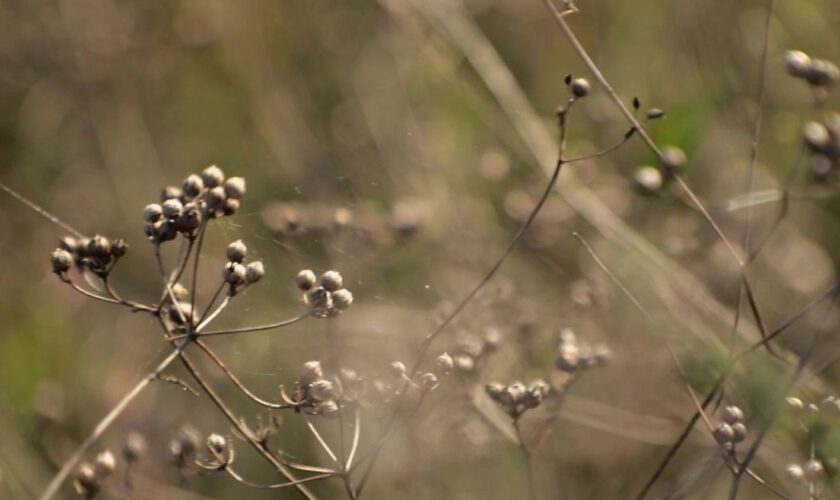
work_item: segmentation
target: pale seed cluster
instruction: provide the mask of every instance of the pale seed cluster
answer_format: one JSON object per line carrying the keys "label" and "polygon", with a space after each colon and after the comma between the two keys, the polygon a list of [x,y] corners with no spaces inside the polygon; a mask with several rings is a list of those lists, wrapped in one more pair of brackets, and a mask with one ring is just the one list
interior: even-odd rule
{"label": "pale seed cluster", "polygon": [[574,373],[584,369],[605,365],[610,359],[612,355],[611,351],[606,344],[600,344],[594,345],[578,340],[574,332],[570,329],[566,327],[560,334],[555,360],[555,367],[563,372]]}
{"label": "pale seed cluster", "polygon": [[61,239],[58,248],[51,253],[50,260],[53,271],[61,277],[74,265],[80,270],[89,270],[101,277],[107,276],[119,258],[127,252],[128,246],[123,239],[110,240],[102,235],[97,235],[92,238],[79,238],[68,236]]}
{"label": "pale seed cluster", "polygon": [[551,391],[550,385],[543,380],[536,380],[528,386],[519,381],[506,385],[499,383],[490,383],[485,386],[485,390],[488,396],[502,407],[512,418],[517,419],[526,411],[536,408],[544,401]]}
{"label": "pale seed cluster", "polygon": [[331,270],[324,273],[318,279],[313,271],[306,269],[299,272],[295,279],[297,287],[304,292],[304,300],[313,316],[321,318],[334,317],[353,304],[353,296],[351,292],[343,287],[343,279],[340,273]]}
{"label": "pale seed cluster", "polygon": [[745,422],[743,411],[737,406],[732,405],[723,407],[720,417],[722,421],[715,427],[713,432],[715,440],[720,444],[730,449],[745,439],[747,434],[747,428]]}

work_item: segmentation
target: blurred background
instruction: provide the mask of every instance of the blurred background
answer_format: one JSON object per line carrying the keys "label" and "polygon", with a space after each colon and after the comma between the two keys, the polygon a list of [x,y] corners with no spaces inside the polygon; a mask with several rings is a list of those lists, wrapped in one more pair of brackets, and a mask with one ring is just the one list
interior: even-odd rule
{"label": "blurred background", "polygon": [[[210,225],[197,292],[206,299],[220,282],[226,243],[241,238],[268,269],[264,280],[235,299],[218,324],[238,327],[291,317],[303,309],[293,278],[299,269],[339,270],[356,299],[353,307],[334,320],[311,319],[275,332],[211,339],[245,383],[272,400],[279,384],[292,385],[303,362],[339,352],[341,366],[386,375],[391,360],[409,362],[448,306],[461,299],[497,259],[541,194],[556,153],[556,109],[568,96],[565,74],[590,77],[541,2],[491,0],[209,1],[1,0],[0,10],[0,180],[83,233],[125,238],[131,246],[112,277],[123,296],[154,303],[161,293],[152,248],[143,234],[142,208],[159,200],[159,191],[212,164],[247,179],[248,193],[238,214]],[[540,409],[522,419],[526,441],[548,423],[553,431],[532,451],[534,479],[542,498],[585,499],[628,498],[640,489],[694,409],[666,346],[673,345],[695,389],[705,391],[720,371],[733,337],[740,348],[760,338],[746,306],[733,334],[739,283],[737,264],[707,223],[671,188],[646,197],[634,191],[633,172],[656,159],[636,137],[610,156],[568,165],[534,225],[491,283],[432,347],[432,352],[470,353],[470,346],[492,338],[499,346],[445,379],[414,417],[391,436],[364,492],[370,498],[510,499],[527,496],[527,475],[521,452],[481,389],[484,383],[554,377],[554,348],[564,327],[590,344],[607,343],[614,354],[609,365],[583,373],[565,396],[558,420]],[[794,314],[834,283],[840,250],[840,208],[833,185],[816,183],[802,154],[802,126],[840,104],[833,94],[817,109],[811,88],[785,73],[784,52],[794,48],[827,60],[840,61],[840,13],[834,0],[777,1],[770,21],[765,100],[754,187],[771,201],[749,194],[749,154],[755,120],[767,1],[579,1],[580,12],[567,20],[624,101],[667,113],[646,125],[656,143],[678,145],[688,156],[684,174],[732,242],[743,242],[745,206],[752,206],[751,250],[771,234],[749,271],[759,308],[770,329]],[[154,319],[77,295],[51,273],[48,257],[65,231],[3,192],[0,198],[0,244],[5,262],[0,299],[0,499],[32,498],[105,413],[168,352]],[[137,399],[92,451],[120,450],[130,431],[143,433],[150,449],[132,471],[133,498],[297,498],[295,491],[265,492],[210,474],[181,481],[167,445],[185,424],[202,433],[231,434],[230,426],[206,398],[160,382]],[[824,497],[831,498],[840,454],[840,416],[823,418],[813,439],[798,426],[797,416],[783,412],[755,461],[756,471],[792,498],[807,498],[807,490],[784,477],[785,464],[807,460],[812,442],[828,471]],[[653,492],[663,498],[722,498],[731,480],[708,433],[700,424]],[[746,359],[727,386],[724,401],[742,406],[756,435],[793,367],[761,351]],[[570,112],[567,157],[591,153],[618,143],[629,126],[593,79],[593,91]],[[838,340],[825,334],[796,395],[815,402],[836,393]],[[330,463],[294,414],[284,414],[273,444],[306,463]],[[778,342],[787,353],[803,352],[810,332],[837,332],[838,312],[831,302],[794,325]],[[579,232],[654,318],[648,321],[584,250],[572,233]],[[209,378],[251,424],[270,415],[241,398],[205,363]],[[271,482],[275,475],[239,440],[239,465],[254,481]],[[388,411],[370,409],[363,418],[362,447],[368,451],[382,430]],[[792,178],[790,209],[777,228],[778,192]],[[313,486],[324,499],[344,496],[340,481]],[[741,498],[768,498],[769,492],[745,481]],[[106,487],[105,498],[125,498],[121,475]],[[322,427],[331,440],[338,436],[329,420]]]}

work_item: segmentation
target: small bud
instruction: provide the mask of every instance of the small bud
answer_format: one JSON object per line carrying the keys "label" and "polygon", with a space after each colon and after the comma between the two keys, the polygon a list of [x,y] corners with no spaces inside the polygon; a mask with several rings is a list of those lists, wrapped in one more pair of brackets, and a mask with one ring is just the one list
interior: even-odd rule
{"label": "small bud", "polygon": [[399,361],[393,361],[390,365],[390,369],[394,377],[400,378],[405,376],[407,370],[405,364]]}
{"label": "small bud", "polygon": [[721,423],[715,427],[713,433],[715,440],[720,444],[725,444],[732,443],[735,437],[735,432],[729,424],[725,423]]}
{"label": "small bud", "polygon": [[816,86],[830,86],[836,84],[840,79],[840,68],[832,62],[818,59],[813,59],[809,69],[805,77],[808,82]]}
{"label": "small bud", "polygon": [[328,291],[333,292],[337,290],[342,288],[343,280],[341,274],[336,271],[331,271],[326,272],[322,274],[320,280],[320,284]]}
{"label": "small bud", "polygon": [[211,452],[217,455],[223,455],[227,449],[228,444],[227,439],[223,436],[219,434],[213,433],[208,436],[206,440],[206,445]]}
{"label": "small bud", "polygon": [[168,186],[162,190],[161,195],[161,202],[165,202],[166,200],[173,199],[177,199],[182,196],[182,192],[180,188],[173,186]]}
{"label": "small bud", "polygon": [[353,295],[349,290],[345,289],[339,289],[331,294],[332,302],[334,307],[339,310],[344,310],[348,308],[352,305],[353,301]]}
{"label": "small bud", "polygon": [[792,480],[796,482],[803,482],[805,475],[803,468],[797,464],[788,464],[785,470],[787,476]]}
{"label": "small bud", "polygon": [[264,277],[265,273],[264,266],[262,261],[255,261],[250,263],[246,267],[246,275],[245,279],[248,284],[252,284],[257,282]]}
{"label": "small bud", "polygon": [[656,108],[651,108],[646,111],[646,115],[649,120],[653,120],[661,118],[665,115],[665,113],[662,109]]}
{"label": "small bud", "polygon": [[448,374],[452,369],[454,365],[453,359],[449,354],[444,352],[436,358],[436,366],[439,373],[444,374]]}
{"label": "small bud", "polygon": [[221,186],[216,186],[206,192],[204,199],[208,207],[212,210],[217,209],[222,206],[226,199],[226,196],[224,190]]}
{"label": "small bud", "polygon": [[728,406],[724,407],[721,413],[721,419],[726,423],[730,425],[740,422],[744,422],[744,414],[742,410],[738,407],[733,405]]}
{"label": "small bud", "polygon": [[785,55],[785,66],[788,73],[790,75],[797,78],[805,78],[811,67],[811,58],[804,52],[796,50],[788,50]]}
{"label": "small bud", "polygon": [[810,482],[814,482],[820,479],[824,472],[824,468],[821,462],[815,459],[811,459],[804,463],[803,470],[804,476],[806,480]]}
{"label": "small bud", "polygon": [[810,121],[805,124],[803,131],[803,140],[810,150],[814,152],[820,152],[825,150],[830,143],[831,139],[828,130],[823,124],[814,121]]}
{"label": "small bud", "polygon": [[239,263],[245,259],[247,255],[247,247],[240,239],[229,244],[226,250],[226,254],[229,261]]}
{"label": "small bud", "polygon": [[61,274],[69,270],[73,262],[73,257],[67,250],[61,249],[57,249],[50,255],[50,260],[52,267],[54,273]]}
{"label": "small bud", "polygon": [[682,168],[685,164],[687,159],[685,153],[680,148],[673,146],[665,146],[661,152],[661,161],[664,169],[668,172],[674,172]]}
{"label": "small bud", "polygon": [[789,407],[796,411],[800,411],[804,409],[804,404],[801,399],[793,397],[787,397],[785,400]]}
{"label": "small bud", "polygon": [[246,188],[245,179],[241,177],[232,177],[226,180],[224,184],[224,189],[227,197],[233,199],[238,200],[242,198],[246,192]]}
{"label": "small bud", "polygon": [[124,256],[128,249],[128,245],[124,239],[120,238],[112,242],[111,247],[111,254],[115,257],[120,257]]}
{"label": "small bud", "polygon": [[191,174],[185,179],[183,183],[182,190],[184,196],[190,199],[197,197],[204,188],[204,183],[201,177],[195,174]]}
{"label": "small bud", "polygon": [[429,372],[425,372],[420,377],[420,386],[423,390],[428,391],[432,390],[438,386],[438,380],[436,374]]}
{"label": "small bud", "polygon": [[239,208],[240,204],[239,200],[231,198],[226,198],[222,205],[222,213],[226,216],[230,216],[234,214]]}
{"label": "small bud", "polygon": [[633,184],[635,189],[639,194],[646,195],[652,195],[659,191],[663,185],[663,178],[662,174],[658,168],[650,166],[643,166],[636,169],[633,178]]}
{"label": "small bud", "polygon": [[742,422],[738,422],[731,424],[732,429],[734,433],[733,442],[736,443],[742,442],[746,438],[747,434],[747,430],[746,425]]}
{"label": "small bud", "polygon": [[575,78],[569,83],[569,87],[572,93],[575,97],[580,98],[585,97],[590,92],[591,88],[589,81],[584,78]]}
{"label": "small bud", "polygon": [[127,437],[122,450],[123,458],[129,463],[134,463],[143,457],[147,450],[147,444],[143,435],[137,432],[131,432]]}
{"label": "small bud", "polygon": [[306,269],[307,270],[301,270],[297,275],[295,279],[296,284],[301,290],[306,291],[310,289],[316,284],[317,278],[314,272],[310,270]]}
{"label": "small bud", "polygon": [[87,255],[97,258],[106,258],[110,256],[111,250],[111,243],[105,236],[97,235],[91,238],[87,246]]}
{"label": "small bud", "polygon": [[169,219],[173,219],[181,215],[183,211],[183,205],[179,199],[175,198],[171,198],[163,202],[161,206],[162,206],[163,215]]}
{"label": "small bud", "polygon": [[316,380],[323,378],[323,372],[321,364],[319,361],[314,360],[304,363],[302,371],[299,380],[300,385],[306,387]]}
{"label": "small bud", "polygon": [[110,476],[116,469],[117,464],[116,462],[116,458],[111,451],[106,450],[97,455],[94,466],[98,477],[103,478]]}
{"label": "small bud", "polygon": [[223,184],[224,180],[224,173],[219,167],[215,165],[211,165],[203,170],[201,174],[201,178],[206,188],[214,188]]}
{"label": "small bud", "polygon": [[226,282],[233,285],[237,285],[245,282],[247,274],[246,268],[241,264],[234,262],[232,262],[225,266],[223,273],[223,277]]}

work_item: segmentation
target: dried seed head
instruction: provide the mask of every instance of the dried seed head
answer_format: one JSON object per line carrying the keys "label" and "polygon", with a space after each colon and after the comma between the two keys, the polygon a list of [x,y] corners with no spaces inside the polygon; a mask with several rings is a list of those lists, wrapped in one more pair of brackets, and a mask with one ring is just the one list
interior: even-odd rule
{"label": "dried seed head", "polygon": [[54,273],[61,274],[67,272],[73,264],[73,258],[70,252],[60,248],[53,251],[50,256],[50,260],[52,267]]}
{"label": "dried seed head", "polygon": [[667,146],[662,149],[661,161],[664,168],[667,172],[674,172],[682,168],[685,164],[687,159],[685,153],[679,148],[675,146]]}
{"label": "dried seed head", "polygon": [[182,187],[182,192],[186,198],[191,199],[197,197],[204,188],[204,182],[201,177],[195,174],[190,174],[184,181]]}
{"label": "dried seed head", "polygon": [[103,478],[110,476],[116,469],[117,463],[116,458],[112,452],[108,450],[98,453],[94,464],[96,473],[98,477]]}
{"label": "dried seed head", "polygon": [[343,284],[343,279],[340,273],[334,270],[330,270],[322,274],[320,278],[320,284],[328,291],[333,292],[342,288]]}
{"label": "dried seed head", "polygon": [[591,91],[591,86],[588,80],[584,78],[575,78],[569,83],[569,87],[572,93],[575,97],[580,98],[585,97]]}
{"label": "dried seed head", "polygon": [[300,386],[307,386],[316,380],[323,378],[323,370],[320,361],[314,360],[304,363],[302,371],[299,380]]}
{"label": "dried seed head", "polygon": [[422,390],[428,391],[432,390],[438,386],[438,381],[437,377],[434,373],[430,372],[425,372],[420,377],[420,386]]}
{"label": "dried seed head", "polygon": [[257,282],[265,276],[265,270],[262,261],[255,261],[250,263],[246,267],[246,281],[249,285]]}
{"label": "dried seed head", "polygon": [[726,423],[732,425],[744,421],[744,414],[742,410],[738,407],[734,405],[730,405],[725,407],[724,407],[721,413],[721,419]]}
{"label": "dried seed head", "polygon": [[832,62],[818,59],[813,59],[809,69],[805,77],[808,82],[816,86],[830,86],[836,84],[840,79],[840,68]]}
{"label": "dried seed head", "polygon": [[96,496],[100,488],[100,483],[95,470],[94,466],[86,462],[79,465],[74,478],[75,487],[80,494],[86,498],[92,498]]}
{"label": "dried seed head", "polygon": [[222,206],[226,199],[225,191],[221,186],[217,186],[208,190],[204,197],[205,202],[210,209],[213,210],[217,209]]}
{"label": "dried seed head", "polygon": [[524,404],[527,408],[532,409],[537,407],[544,401],[550,390],[550,386],[543,380],[537,380],[531,384],[524,399]]}
{"label": "dried seed head", "polygon": [[732,443],[735,437],[735,432],[729,424],[725,423],[719,423],[714,429],[713,434],[716,441],[720,444],[725,444]]}
{"label": "dried seed head", "polygon": [[814,152],[819,152],[824,151],[831,141],[829,133],[827,129],[823,124],[813,121],[808,121],[803,128],[803,139],[808,148]]}
{"label": "dried seed head", "polygon": [[162,208],[163,214],[166,218],[173,219],[181,215],[183,211],[183,204],[179,199],[175,198],[171,198],[163,202],[161,206]]}
{"label": "dried seed head", "polygon": [[235,262],[231,262],[224,267],[223,273],[223,277],[226,282],[235,285],[241,284],[245,282],[247,275],[247,271],[244,265]]}
{"label": "dried seed head", "polygon": [[300,271],[297,275],[295,279],[296,284],[301,290],[306,291],[310,290],[315,284],[317,280],[317,278],[314,272],[308,269]]}
{"label": "dried seed head", "polygon": [[734,433],[733,442],[736,443],[742,442],[746,438],[747,434],[747,429],[746,425],[742,422],[736,422],[731,425],[732,429]]}
{"label": "dried seed head", "polygon": [[209,450],[213,453],[217,455],[221,455],[225,453],[227,449],[228,444],[227,439],[223,436],[217,433],[213,433],[208,436],[206,440],[206,445]]}
{"label": "dried seed head", "polygon": [[111,243],[105,236],[97,235],[91,238],[87,246],[87,255],[97,258],[106,258],[110,256],[111,250]]}
{"label": "dried seed head", "polygon": [[162,217],[163,213],[163,209],[160,204],[154,203],[146,206],[143,211],[143,218],[145,222],[152,223],[158,221]]}
{"label": "dried seed head", "polygon": [[814,482],[820,479],[824,472],[824,468],[822,464],[819,460],[811,459],[806,461],[803,467],[803,474],[806,480],[810,482]]}
{"label": "dried seed head", "polygon": [[228,197],[224,201],[222,205],[222,213],[226,216],[230,216],[236,213],[240,206],[240,200]]}
{"label": "dried seed head", "polygon": [[804,52],[796,50],[788,50],[785,55],[785,66],[788,73],[790,75],[797,78],[805,78],[811,67],[811,58]]}
{"label": "dried seed head", "polygon": [[522,382],[514,382],[505,388],[500,395],[500,402],[509,409],[513,409],[523,401],[527,393],[527,388]]}
{"label": "dried seed head", "polygon": [[345,289],[339,289],[331,294],[332,302],[334,307],[339,310],[344,310],[348,308],[353,302],[353,295],[349,290]]}
{"label": "dried seed head", "polygon": [[122,454],[127,463],[134,463],[143,457],[147,450],[147,445],[146,440],[143,435],[137,432],[131,432],[127,437],[122,450]]}
{"label": "dried seed head", "polygon": [[661,172],[658,168],[651,166],[643,166],[636,169],[633,178],[633,184],[635,189],[639,194],[646,195],[652,195],[659,191],[663,185],[663,177]]}
{"label": "dried seed head", "polygon": [[239,200],[245,195],[246,191],[246,186],[245,179],[241,177],[231,177],[224,182],[224,189],[227,197],[233,199]]}
{"label": "dried seed head", "polygon": [[245,259],[247,255],[247,247],[240,239],[229,244],[226,250],[226,255],[229,261],[239,263]]}
{"label": "dried seed head", "polygon": [[162,190],[161,195],[161,202],[165,202],[166,200],[179,198],[182,196],[182,192],[180,188],[173,186],[168,186]]}
{"label": "dried seed head", "polygon": [[449,373],[453,369],[454,363],[453,359],[449,354],[444,352],[436,358],[436,366],[439,373],[444,375]]}
{"label": "dried seed head", "polygon": [[201,178],[206,188],[214,188],[223,184],[224,180],[224,173],[219,167],[215,165],[211,165],[204,169],[201,174]]}

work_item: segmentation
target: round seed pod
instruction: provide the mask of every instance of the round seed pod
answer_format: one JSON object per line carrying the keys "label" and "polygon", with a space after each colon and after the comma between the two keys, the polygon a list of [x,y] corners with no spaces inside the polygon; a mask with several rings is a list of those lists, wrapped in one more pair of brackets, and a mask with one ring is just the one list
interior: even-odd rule
{"label": "round seed pod", "polygon": [[97,235],[91,238],[87,246],[87,255],[100,259],[109,257],[111,253],[111,243],[105,236]]}
{"label": "round seed pod", "polygon": [[420,377],[420,386],[423,390],[427,391],[431,390],[438,386],[438,381],[437,377],[434,373],[430,372],[425,372]]}
{"label": "round seed pod", "polygon": [[804,404],[801,399],[794,397],[787,397],[785,400],[788,406],[792,409],[796,411],[800,411],[804,409]]}
{"label": "round seed pod", "polygon": [[684,166],[687,160],[685,153],[679,148],[675,146],[666,146],[661,151],[662,154],[661,159],[662,165],[666,172],[676,172]]}
{"label": "round seed pod", "polygon": [[312,288],[317,282],[317,278],[314,272],[308,269],[300,271],[297,275],[295,279],[296,284],[301,290],[306,291]]}
{"label": "round seed pod", "polygon": [[812,482],[819,480],[822,476],[824,472],[824,468],[821,462],[815,459],[811,459],[806,461],[803,467],[803,475],[807,481]]}
{"label": "round seed pod", "polygon": [[226,197],[224,189],[220,186],[215,186],[207,191],[205,194],[204,199],[209,209],[214,210],[220,208],[224,204]]}
{"label": "round seed pod", "polygon": [[71,253],[77,252],[79,248],[79,241],[77,238],[70,236],[65,236],[59,240],[59,249],[63,249]]}
{"label": "round seed pod", "polygon": [[171,198],[163,202],[161,206],[162,206],[163,215],[169,219],[173,219],[181,215],[183,211],[183,204],[179,199],[175,198]]}
{"label": "round seed pod", "polygon": [[737,443],[741,442],[746,439],[747,434],[747,430],[746,425],[742,422],[738,422],[731,424],[732,429],[734,432],[733,442]]}
{"label": "round seed pod", "polygon": [[471,355],[462,353],[457,355],[453,357],[454,368],[458,371],[464,373],[472,373],[475,369],[475,358]]}
{"label": "round seed pod", "polygon": [[584,78],[574,78],[569,84],[569,88],[574,96],[578,98],[585,97],[591,91],[591,86],[588,80]]}
{"label": "round seed pod", "polygon": [[240,203],[238,199],[226,198],[222,205],[222,213],[226,216],[230,216],[234,214],[239,209]]}
{"label": "round seed pod", "polygon": [[785,66],[788,73],[790,75],[797,78],[805,78],[811,67],[811,58],[804,52],[796,50],[788,50],[785,56]]}
{"label": "round seed pod", "polygon": [[245,179],[241,177],[231,177],[224,182],[224,189],[226,194],[228,198],[239,200],[245,195],[246,191],[246,186]]}
{"label": "round seed pod", "polygon": [[165,202],[166,200],[173,199],[177,199],[181,198],[183,194],[180,188],[173,186],[168,186],[161,191],[161,202]]}
{"label": "round seed pod", "polygon": [[320,361],[315,360],[309,361],[303,364],[303,368],[299,377],[299,384],[304,387],[308,386],[316,380],[323,378],[323,370]]}
{"label": "round seed pod", "polygon": [[67,250],[59,249],[54,250],[50,256],[50,261],[52,266],[53,272],[60,274],[68,271],[73,263],[73,257]]}
{"label": "round seed pod", "polygon": [[651,108],[646,111],[646,115],[648,119],[653,120],[657,119],[662,118],[665,114],[664,110],[657,108]]}
{"label": "round seed pod", "polygon": [[327,401],[335,399],[336,395],[334,384],[329,380],[321,378],[310,383],[307,387],[307,392],[310,398],[316,401]]}
{"label": "round seed pod", "polygon": [[490,398],[495,401],[500,402],[501,396],[505,389],[504,385],[500,383],[490,383],[485,386],[485,391]]}
{"label": "round seed pod", "polygon": [[244,283],[247,275],[247,271],[244,265],[234,262],[232,262],[224,267],[223,276],[225,281],[233,285]]}
{"label": "round seed pod", "polygon": [[796,482],[803,482],[805,477],[804,468],[798,464],[788,464],[785,470],[787,476],[792,480]]}
{"label": "round seed pod", "polygon": [[206,445],[209,450],[213,453],[217,455],[222,455],[227,450],[228,444],[227,439],[223,436],[219,434],[213,433],[208,436],[206,440]]}
{"label": "round seed pod", "polygon": [[393,361],[390,365],[391,372],[394,377],[400,378],[406,374],[407,369],[404,363],[397,361]]}
{"label": "round seed pod", "polygon": [[103,478],[110,476],[116,469],[117,464],[115,455],[110,451],[106,450],[97,455],[94,465],[97,476]]}
{"label": "round seed pod", "polygon": [[201,174],[201,178],[206,188],[214,188],[223,184],[224,180],[224,173],[219,167],[215,165],[211,165],[204,169]]}
{"label": "round seed pod", "polygon": [[127,252],[128,248],[128,244],[126,243],[124,239],[120,238],[121,239],[114,240],[111,244],[111,254],[115,257],[120,257],[124,256]]}
{"label": "round seed pod", "polygon": [[658,168],[650,166],[643,166],[636,169],[633,178],[633,186],[638,193],[644,195],[652,195],[659,191],[663,185],[663,177],[661,172]]}
{"label": "round seed pod", "polygon": [[256,261],[249,263],[246,267],[246,281],[249,285],[257,282],[264,277],[265,273],[264,266],[262,261]]}
{"label": "round seed pod", "polygon": [[204,183],[201,177],[195,174],[191,174],[184,180],[182,188],[183,195],[188,199],[192,199],[198,196],[204,189]]}
{"label": "round seed pod", "polygon": [[344,310],[348,308],[352,305],[353,301],[353,295],[349,290],[345,289],[339,289],[331,294],[332,301],[335,308],[340,310]]}
{"label": "round seed pod", "polygon": [[744,421],[744,414],[742,410],[738,407],[734,405],[729,405],[724,407],[721,413],[721,419],[726,423],[730,425]]}
{"label": "round seed pod", "polygon": [[719,423],[714,429],[713,434],[716,441],[720,444],[725,444],[732,443],[735,437],[735,432],[729,424],[725,423]]}
{"label": "round seed pod", "polygon": [[808,121],[803,128],[803,140],[807,147],[813,152],[823,152],[830,145],[831,139],[827,128],[822,124],[815,121]]}
{"label": "round seed pod", "polygon": [[136,462],[144,456],[147,450],[147,445],[146,440],[143,435],[137,432],[131,432],[127,437],[122,450],[122,454],[127,463],[132,463]]}
{"label": "round seed pod", "polygon": [[343,279],[340,273],[336,271],[331,270],[326,272],[322,274],[320,280],[320,284],[328,291],[333,292],[342,288],[343,284]]}
{"label": "round seed pod", "polygon": [[245,244],[240,240],[236,240],[228,245],[226,251],[226,255],[229,261],[239,263],[243,261],[247,255],[247,248]]}
{"label": "round seed pod", "polygon": [[311,309],[318,311],[329,310],[332,306],[332,301],[330,293],[322,287],[318,286],[313,288],[306,292],[305,298],[307,303]]}
{"label": "round seed pod", "polygon": [[74,481],[77,491],[86,498],[94,498],[98,493],[100,489],[100,482],[95,470],[94,466],[86,462],[80,464],[74,476]]}
{"label": "round seed pod", "polygon": [[444,352],[436,358],[436,366],[439,373],[444,374],[449,374],[455,364],[452,358],[449,354]]}
{"label": "round seed pod", "polygon": [[840,68],[832,62],[818,59],[814,59],[811,63],[810,67],[805,77],[808,82],[816,86],[830,86],[836,84],[840,79]]}

